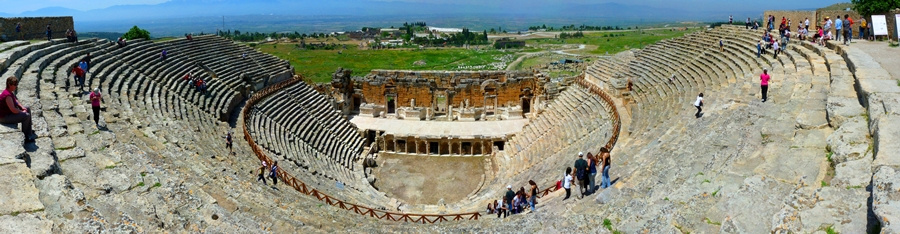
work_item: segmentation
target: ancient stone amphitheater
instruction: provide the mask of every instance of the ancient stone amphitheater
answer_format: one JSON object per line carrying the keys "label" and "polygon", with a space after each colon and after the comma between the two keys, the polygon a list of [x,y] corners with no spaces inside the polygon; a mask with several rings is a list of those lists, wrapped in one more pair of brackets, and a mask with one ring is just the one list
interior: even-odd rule
{"label": "ancient stone amphitheater", "polygon": [[[899,88],[895,80],[866,53],[832,42],[826,48],[807,42],[791,42],[783,54],[756,58],[755,44],[762,32],[723,26],[600,59],[577,78],[552,81],[535,74],[536,86],[526,79],[509,78],[496,89],[526,83],[534,96],[513,97],[529,101],[519,106],[485,106],[459,110],[459,119],[497,114],[496,120],[436,121],[396,120],[405,123],[497,124],[525,122],[507,135],[457,137],[418,135],[361,126],[360,121],[402,116],[421,118],[420,109],[406,108],[402,114],[392,109],[403,92],[386,97],[386,106],[361,104],[350,94],[365,84],[347,86],[347,77],[339,70],[331,87],[307,85],[286,62],[215,36],[197,36],[194,40],[136,41],[121,49],[104,40],[25,42],[17,41],[0,44],[1,77],[20,76],[18,99],[32,108],[37,140],[29,143],[15,125],[0,125],[0,232],[387,232],[518,232],[621,231],[629,233],[716,232],[739,233],[837,231],[855,233],[878,230],[898,232],[900,184],[897,173]],[[458,199],[417,205],[394,196],[372,177],[390,155],[475,160],[480,178]],[[612,186],[587,197],[564,200],[553,187],[579,152],[596,152],[602,146],[613,147]],[[537,211],[499,219],[484,212],[484,205],[502,196],[507,185],[524,186],[529,179],[537,182],[542,190]],[[86,93],[77,89],[67,71],[88,52],[93,56],[88,86],[101,88],[106,96],[99,129],[93,125]],[[280,162],[279,185],[272,187],[255,181],[260,160]],[[773,77],[769,102],[760,102],[758,76],[767,67]],[[189,72],[206,79],[210,88],[207,94],[197,93],[180,77]],[[691,103],[700,91],[706,95],[703,118],[694,118]],[[221,137],[232,130],[235,135],[235,154],[229,154]],[[392,88],[405,78],[392,78],[382,87]],[[505,95],[498,90],[498,96],[478,96],[488,103]],[[158,54],[164,48],[171,54],[163,63]],[[492,83],[480,87],[493,93]],[[455,100],[446,111],[452,116]]]}

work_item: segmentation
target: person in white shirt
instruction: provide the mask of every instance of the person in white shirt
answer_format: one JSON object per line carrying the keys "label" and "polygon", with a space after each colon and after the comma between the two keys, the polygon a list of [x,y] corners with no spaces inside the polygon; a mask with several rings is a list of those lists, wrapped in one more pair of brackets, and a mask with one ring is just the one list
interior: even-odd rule
{"label": "person in white shirt", "polygon": [[777,40],[773,43],[773,58],[777,58],[778,53],[779,55],[780,49],[779,44]]}
{"label": "person in white shirt", "polygon": [[807,17],[804,22],[806,32],[807,30],[808,32],[809,25],[809,21],[808,17]]}
{"label": "person in white shirt", "polygon": [[695,102],[692,104],[697,108],[697,112],[695,115],[696,118],[700,118],[701,116],[702,107],[703,103],[703,93],[700,93],[697,98]]}
{"label": "person in white shirt", "polygon": [[562,200],[566,200],[570,197],[571,189],[571,185],[573,181],[572,173],[572,169],[571,167],[567,167],[565,174],[563,185],[564,190],[566,191],[566,195],[564,199]]}

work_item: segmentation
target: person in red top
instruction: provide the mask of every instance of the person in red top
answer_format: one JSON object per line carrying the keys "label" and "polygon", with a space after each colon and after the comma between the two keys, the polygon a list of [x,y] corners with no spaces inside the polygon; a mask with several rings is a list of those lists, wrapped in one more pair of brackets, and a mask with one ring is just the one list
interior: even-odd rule
{"label": "person in red top", "polygon": [[76,86],[81,85],[82,89],[83,87],[83,78],[85,75],[85,71],[79,66],[77,65],[72,69],[72,73],[76,74],[75,75],[75,80]]}
{"label": "person in red top", "polygon": [[93,92],[90,93],[90,99],[94,117],[95,124],[99,129],[99,116],[101,108],[100,105],[102,98],[100,91],[100,88],[96,88]]}
{"label": "person in red top", "polygon": [[182,80],[186,81],[190,81],[192,77],[192,73],[190,72],[186,74],[182,79]]}
{"label": "person in red top", "polygon": [[26,137],[26,141],[33,141],[36,137],[32,129],[32,121],[31,114],[28,108],[21,105],[18,101],[14,93],[17,89],[18,85],[18,78],[11,76],[6,79],[6,88],[0,94],[0,123],[7,124],[15,124],[22,123],[22,131]]}
{"label": "person in red top", "polygon": [[767,69],[765,68],[764,67],[763,74],[760,75],[761,85],[762,102],[766,102],[767,101],[767,97],[768,83],[770,79],[770,77],[767,73]]}

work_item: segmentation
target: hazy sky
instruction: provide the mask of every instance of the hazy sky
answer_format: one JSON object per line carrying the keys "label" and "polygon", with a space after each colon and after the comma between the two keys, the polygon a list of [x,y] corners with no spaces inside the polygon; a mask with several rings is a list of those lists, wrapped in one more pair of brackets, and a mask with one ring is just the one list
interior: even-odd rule
{"label": "hazy sky", "polygon": [[[651,6],[659,8],[684,9],[691,8],[701,10],[723,11],[734,10],[738,11],[774,9],[811,9],[825,6],[840,2],[849,2],[849,0],[782,0],[778,1],[772,0],[681,0],[674,1],[670,0],[511,0],[455,0],[451,1],[443,0],[364,0],[368,1],[413,2],[446,3],[453,3],[475,7],[487,5],[496,6],[513,4],[518,6],[529,5],[554,4],[589,3],[601,3],[610,2],[626,4]],[[104,8],[115,5],[136,4],[155,4],[165,2],[170,0],[0,0],[0,5],[4,6],[0,12],[16,14],[26,11],[31,11],[48,7],[62,7],[84,11]],[[300,0],[314,9],[317,5],[326,5],[332,2],[347,1],[347,0]],[[230,1],[253,2],[250,0],[189,0],[194,1],[216,2],[221,1]]]}

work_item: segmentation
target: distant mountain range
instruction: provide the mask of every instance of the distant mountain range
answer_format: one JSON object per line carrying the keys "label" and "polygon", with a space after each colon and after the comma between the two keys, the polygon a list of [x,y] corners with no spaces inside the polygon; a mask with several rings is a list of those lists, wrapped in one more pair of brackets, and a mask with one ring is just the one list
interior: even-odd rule
{"label": "distant mountain range", "polygon": [[[357,21],[361,18],[373,19],[365,21],[369,23],[380,21],[374,19],[383,18],[398,22],[424,20],[432,22],[447,19],[451,22],[475,18],[477,22],[489,23],[502,27],[506,24],[509,30],[521,30],[528,27],[516,28],[511,25],[531,25],[552,22],[560,22],[565,24],[620,25],[667,21],[722,21],[727,19],[728,14],[717,12],[706,12],[669,9],[638,5],[611,3],[584,4],[562,3],[554,1],[526,1],[520,4],[489,4],[477,6],[454,3],[417,3],[394,1],[345,0],[308,1],[266,0],[173,0],[155,5],[119,5],[101,9],[82,11],[60,7],[47,8],[15,14],[0,13],[0,16],[10,17],[59,16],[73,16],[78,31],[125,31],[133,25],[149,25],[164,30],[170,26],[181,24],[181,33],[196,31],[214,32],[224,16],[229,19],[243,19],[258,24],[269,24],[286,25],[286,27],[276,27],[256,26],[275,31],[305,31],[316,24],[335,23],[341,19],[348,21]],[[252,25],[240,25],[232,21],[225,28],[244,28]],[[737,15],[757,15],[762,12],[728,12]],[[283,22],[274,23],[253,19],[281,19]],[[350,28],[358,28],[362,26],[388,26],[384,25],[357,25]],[[163,34],[180,35],[175,32],[164,32]]]}

